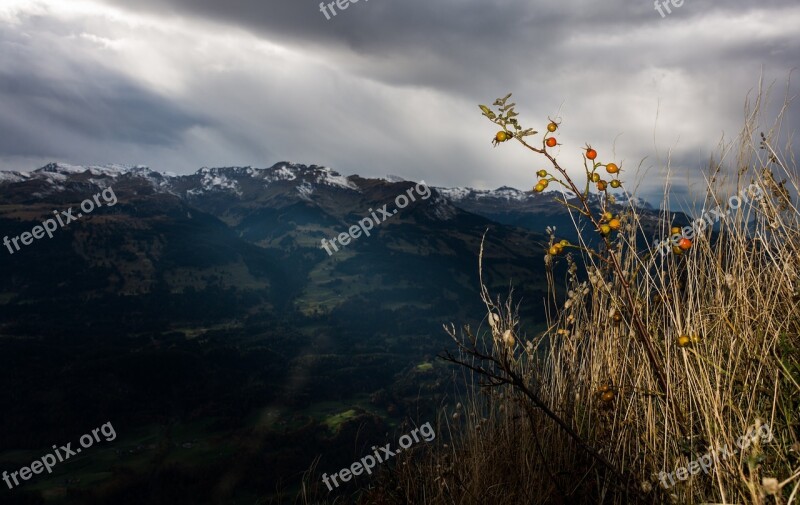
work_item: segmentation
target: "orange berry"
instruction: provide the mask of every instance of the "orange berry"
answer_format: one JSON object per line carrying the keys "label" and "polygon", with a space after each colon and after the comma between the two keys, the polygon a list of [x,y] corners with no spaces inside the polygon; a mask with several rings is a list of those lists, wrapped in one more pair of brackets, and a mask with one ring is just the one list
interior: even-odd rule
{"label": "orange berry", "polygon": [[494,139],[498,142],[503,142],[509,139],[509,137],[510,137],[508,133],[504,131],[498,131]]}
{"label": "orange berry", "polygon": [[690,239],[683,237],[685,238],[681,238],[678,242],[678,247],[684,251],[685,251],[691,248],[692,244],[691,240],[688,240]]}
{"label": "orange berry", "polygon": [[602,401],[608,403],[614,400],[615,395],[614,392],[609,390],[609,391],[604,391],[601,397]]}
{"label": "orange berry", "polygon": [[610,174],[615,174],[619,172],[619,168],[616,164],[612,163],[610,163],[606,165],[606,171]]}
{"label": "orange berry", "polygon": [[597,189],[600,191],[605,191],[607,188],[607,184],[605,181],[601,180],[597,182]]}
{"label": "orange berry", "polygon": [[609,221],[608,226],[613,230],[619,230],[621,227],[621,223],[619,219],[614,218]]}
{"label": "orange berry", "polygon": [[549,185],[549,181],[545,179],[540,179],[542,180],[539,180],[537,185],[542,185],[545,189]]}
{"label": "orange berry", "polygon": [[586,154],[587,159],[592,160],[596,159],[597,155],[597,151],[591,148],[588,148]]}
{"label": "orange berry", "polygon": [[557,141],[554,137],[550,137],[546,139],[546,145],[551,148],[556,146],[557,145]]}

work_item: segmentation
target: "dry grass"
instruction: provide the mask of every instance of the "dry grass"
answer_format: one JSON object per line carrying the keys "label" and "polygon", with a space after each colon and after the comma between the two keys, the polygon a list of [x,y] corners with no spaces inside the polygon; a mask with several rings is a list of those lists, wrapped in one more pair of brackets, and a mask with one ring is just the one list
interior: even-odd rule
{"label": "dry grass", "polygon": [[[424,503],[428,504],[649,503],[800,504],[800,227],[800,216],[793,200],[800,179],[793,159],[783,159],[779,153],[792,153],[792,145],[775,149],[781,118],[762,134],[759,125],[760,100],[747,109],[746,125],[736,142],[722,147],[719,160],[711,163],[703,208],[726,207],[727,198],[754,183],[764,190],[762,198],[731,212],[713,238],[708,230],[696,237],[687,253],[662,256],[639,240],[640,216],[634,207],[621,213],[623,227],[595,251],[584,243],[567,249],[571,253],[545,257],[549,268],[557,261],[570,263],[566,281],[551,278],[548,331],[532,337],[518,334],[519,322],[511,300],[499,301],[483,289],[488,324],[478,330],[447,328],[459,351],[447,358],[463,366],[465,380],[475,386],[460,407],[442,413],[438,433],[450,432],[452,437],[438,437],[436,449],[426,456],[400,458],[394,469],[376,481],[377,488],[366,492],[361,503]],[[770,427],[774,438],[768,442],[757,441],[727,458],[717,458],[708,474],[701,472],[666,489],[659,485],[658,472],[672,472],[718,447],[736,448],[738,438],[762,423]],[[662,236],[669,235],[669,215],[663,215]],[[677,345],[680,335],[693,337],[687,347]]]}

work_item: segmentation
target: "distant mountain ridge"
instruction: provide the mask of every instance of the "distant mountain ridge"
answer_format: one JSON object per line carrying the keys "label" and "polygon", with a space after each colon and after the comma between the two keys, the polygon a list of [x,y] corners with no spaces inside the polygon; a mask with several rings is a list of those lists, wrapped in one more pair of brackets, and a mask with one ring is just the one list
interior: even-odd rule
{"label": "distant mountain ridge", "polygon": [[[187,200],[207,198],[215,194],[231,194],[242,200],[258,200],[262,203],[274,199],[273,204],[287,203],[299,199],[313,202],[315,190],[321,187],[361,193],[362,186],[371,187],[379,183],[391,184],[409,182],[395,175],[374,179],[362,178],[358,175],[344,176],[328,167],[280,162],[268,168],[238,167],[203,167],[193,174],[185,175],[154,171],[145,166],[108,165],[100,166],[77,166],[60,163],[52,163],[31,172],[0,172],[0,189],[9,184],[25,184],[37,188],[29,194],[36,196],[44,196],[67,190],[62,183],[69,177],[96,184],[101,187],[110,185],[111,180],[138,178],[149,183],[154,191],[172,194]],[[459,208],[505,224],[520,226],[543,233],[544,227],[539,225],[548,218],[570,226],[571,220],[564,221],[565,215],[563,206],[555,200],[562,197],[561,193],[552,191],[538,194],[505,186],[493,190],[483,190],[464,187],[449,188],[432,187],[441,198],[433,199],[436,205],[445,206],[443,199]],[[635,198],[628,200],[622,192],[614,195],[619,205],[630,204],[647,213],[655,212],[650,204]],[[443,216],[453,213],[448,210],[439,213]],[[598,204],[596,197],[592,196],[592,203]]]}
{"label": "distant mountain ridge", "polygon": [[[543,288],[542,274],[530,264],[543,254],[546,236],[509,228],[454,204],[447,189],[431,188],[430,199],[419,199],[375,229],[371,237],[358,240],[330,259],[321,248],[321,241],[336,236],[385,203],[392,205],[395,198],[416,184],[394,176],[378,179],[342,175],[327,167],[281,162],[267,168],[239,167],[202,168],[193,174],[181,175],[157,172],[145,166],[106,165],[78,166],[54,162],[31,172],[0,172],[0,233],[13,237],[33,227],[57,209],[65,209],[110,186],[120,200],[114,208],[104,208],[59,231],[54,238],[35,244],[0,267],[10,269],[29,264],[32,270],[22,275],[8,275],[0,286],[12,302],[54,295],[48,276],[38,277],[34,264],[45,263],[85,273],[83,279],[72,278],[62,284],[65,299],[73,289],[86,289],[85,296],[106,299],[102,292],[141,297],[157,293],[180,304],[187,293],[202,298],[204,292],[227,292],[228,302],[217,305],[231,311],[245,308],[242,296],[272,312],[280,306],[307,314],[335,312],[357,298],[382,291],[385,286],[409,284],[402,277],[419,281],[414,289],[387,306],[413,305],[417,296],[427,297],[426,305],[441,304],[454,292],[475,289],[476,255],[484,230],[494,229],[487,239],[486,264],[499,286],[522,281],[533,291]],[[358,276],[368,274],[381,281],[377,284],[358,281]],[[396,264],[407,263],[408,271],[398,271]],[[454,310],[465,311],[467,298]]]}
{"label": "distant mountain ridge", "polygon": [[[0,238],[19,236],[52,216],[53,211],[73,208],[104,189],[112,188],[118,203],[102,207],[11,255],[3,247],[0,265],[0,356],[23,352],[33,342],[53,350],[53,364],[62,355],[82,356],[73,349],[96,349],[104,367],[132,369],[131,358],[167,355],[157,367],[161,375],[176,367],[191,366],[194,371],[175,387],[199,396],[207,383],[236,394],[237,404],[248,405],[253,397],[267,403],[282,394],[281,401],[302,405],[321,399],[339,399],[391,389],[391,395],[417,394],[417,385],[401,378],[418,376],[417,364],[429,361],[449,343],[441,325],[466,323],[478,328],[486,313],[479,292],[478,255],[483,244],[483,279],[492,293],[507,297],[511,285],[520,307],[521,328],[531,328],[544,320],[547,280],[543,263],[548,237],[525,229],[504,225],[458,207],[433,187],[428,199],[417,199],[330,257],[320,242],[341,234],[384,204],[394,208],[395,198],[415,188],[416,182],[344,176],[324,167],[284,163],[263,170],[248,167],[203,168],[190,175],[161,174],[146,167],[48,165],[29,173],[0,172]],[[163,404],[193,409],[189,396],[165,395]],[[125,379],[117,387],[139,391],[143,381]],[[117,400],[99,383],[91,396]],[[302,370],[303,381],[289,381],[290,370]],[[133,412],[150,407],[145,402],[123,406]],[[7,367],[7,376],[14,377],[16,367]],[[35,409],[17,414],[33,418]],[[24,394],[35,394],[35,383]],[[228,371],[218,374],[222,362]]]}

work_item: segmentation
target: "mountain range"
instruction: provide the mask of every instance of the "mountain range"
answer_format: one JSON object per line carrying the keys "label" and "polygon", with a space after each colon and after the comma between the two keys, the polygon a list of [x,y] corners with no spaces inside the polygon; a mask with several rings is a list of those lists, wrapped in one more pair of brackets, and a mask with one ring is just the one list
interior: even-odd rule
{"label": "mountain range", "polygon": [[[352,447],[350,423],[369,421],[375,429],[436,405],[446,390],[448,368],[433,357],[451,345],[442,324],[479,326],[485,314],[478,291],[478,255],[484,234],[484,278],[493,296],[505,297],[513,287],[525,331],[536,331],[546,315],[545,227],[555,225],[567,238],[572,225],[553,193],[535,194],[504,187],[492,191],[431,187],[429,198],[419,198],[331,256],[321,246],[321,240],[337,236],[401,194],[412,192],[417,184],[392,175],[381,179],[342,175],[326,167],[281,162],[269,168],[235,167],[203,168],[188,176],[161,173],[142,166],[75,166],[53,163],[31,172],[0,172],[0,237],[15,237],[110,187],[117,203],[101,206],[3,259],[0,263],[0,393],[0,402],[15,406],[0,422],[0,447],[18,452],[47,445],[111,418],[119,432],[162,426],[148,436],[172,441],[181,437],[162,427],[177,423],[218,442],[214,454],[227,454],[255,432],[272,442],[252,460],[237,452],[237,464],[268,473],[263,488],[273,490],[285,469],[302,472],[323,445]],[[107,491],[116,503],[134,500],[132,486]],[[291,439],[299,435],[315,442],[299,452]],[[185,468],[186,482],[195,482],[196,468]],[[657,216],[648,206],[634,201],[645,214]],[[57,433],[47,420],[59,418]]]}

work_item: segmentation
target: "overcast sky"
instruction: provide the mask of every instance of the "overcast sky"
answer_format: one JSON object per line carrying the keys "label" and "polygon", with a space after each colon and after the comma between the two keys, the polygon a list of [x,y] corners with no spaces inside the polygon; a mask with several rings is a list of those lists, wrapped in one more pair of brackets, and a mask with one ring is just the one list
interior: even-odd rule
{"label": "overcast sky", "polygon": [[[578,0],[558,2],[463,0],[359,0],[328,21],[315,0],[0,0],[0,169],[30,170],[53,160],[77,164],[145,164],[156,170],[189,173],[203,166],[249,165],[263,167],[282,160],[329,166],[342,173],[375,176],[394,174],[436,185],[493,188],[504,185],[528,189],[539,166],[537,158],[508,143],[494,150],[489,143],[496,129],[481,116],[477,106],[513,90],[523,125],[543,130],[549,116],[563,120],[559,135],[564,164],[574,166],[586,141],[599,150],[601,160],[621,162],[629,177],[643,181],[640,195],[650,198],[661,190],[666,155],[671,149],[678,187],[697,177],[722,135],[735,136],[742,124],[744,102],[762,76],[775,84],[775,100],[784,98],[791,69],[800,65],[800,4],[797,0],[745,1],[686,0],[663,18],[650,1]],[[795,128],[800,117],[795,107],[785,128]]]}

